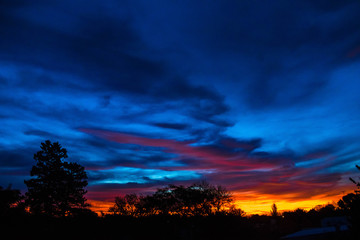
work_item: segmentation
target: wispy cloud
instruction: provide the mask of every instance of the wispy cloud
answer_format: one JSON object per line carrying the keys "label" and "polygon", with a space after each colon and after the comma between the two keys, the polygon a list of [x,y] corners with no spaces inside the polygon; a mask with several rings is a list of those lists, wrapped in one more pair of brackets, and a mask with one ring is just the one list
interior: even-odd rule
{"label": "wispy cloud", "polygon": [[[171,179],[167,177],[168,173],[179,174],[190,172],[197,173],[197,177],[189,175],[189,180],[197,181],[201,179],[206,179],[214,183],[226,186],[233,192],[254,192],[260,195],[276,197],[282,196],[286,199],[293,200],[305,200],[323,194],[326,188],[340,188],[343,172],[327,173],[327,169],[336,164],[335,156],[331,153],[322,151],[314,152],[301,156],[297,156],[293,154],[259,153],[255,151],[260,145],[260,140],[244,141],[227,138],[221,139],[218,145],[199,146],[194,142],[183,142],[166,139],[151,138],[116,132],[94,129],[80,129],[80,131],[114,142],[120,145],[131,144],[148,147],[154,147],[165,154],[169,153],[174,154],[167,160],[167,166],[158,166],[156,174],[160,182],[143,179],[132,180],[140,184],[145,183],[155,186],[168,182],[181,181],[180,177]],[[126,168],[130,166],[134,169],[138,169],[141,176],[147,175],[146,170],[153,161],[138,163],[135,159],[132,163],[128,161],[123,162],[120,160],[116,166]],[[124,176],[119,184],[125,186],[132,181]],[[137,192],[149,192],[149,185],[143,185]]]}

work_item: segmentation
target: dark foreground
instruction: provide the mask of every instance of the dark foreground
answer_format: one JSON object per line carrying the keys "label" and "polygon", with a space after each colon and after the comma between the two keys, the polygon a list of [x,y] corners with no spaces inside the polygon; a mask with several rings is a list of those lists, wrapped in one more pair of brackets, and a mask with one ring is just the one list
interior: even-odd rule
{"label": "dark foreground", "polygon": [[[281,239],[282,237],[302,229],[306,228],[306,224],[317,225],[317,221],[310,223],[290,222],[281,217],[276,218],[265,216],[242,217],[236,216],[205,216],[191,217],[169,216],[154,216],[137,218],[126,216],[115,216],[109,215],[102,217],[98,217],[91,215],[88,216],[60,218],[44,217],[38,217],[30,216],[3,218],[1,220],[1,238],[12,239],[118,239],[180,239],[189,240],[194,239],[198,240],[205,239],[235,239],[270,240]],[[319,237],[293,238],[294,239],[358,239],[351,230],[346,232],[328,234],[323,238]]]}

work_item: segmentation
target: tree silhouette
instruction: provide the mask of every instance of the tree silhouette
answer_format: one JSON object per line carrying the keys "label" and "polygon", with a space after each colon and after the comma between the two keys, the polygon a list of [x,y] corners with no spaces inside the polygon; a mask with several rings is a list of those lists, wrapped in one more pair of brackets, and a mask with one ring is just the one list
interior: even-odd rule
{"label": "tree silhouette", "polygon": [[[352,181],[357,187],[357,191],[356,189],[355,191],[356,194],[360,194],[360,182],[357,182],[352,178],[351,177],[349,178],[351,182]],[[356,165],[356,167],[359,171],[360,170],[360,166]]]}
{"label": "tree silhouette", "polygon": [[356,208],[357,204],[358,206],[360,202],[360,196],[354,193],[350,193],[342,197],[342,199],[338,201],[338,205],[340,208],[341,209],[346,211],[350,211]]}
{"label": "tree silhouette", "polygon": [[243,217],[245,216],[245,212],[241,209],[237,207],[233,204],[231,204],[227,210],[223,212],[227,215],[230,216]]}
{"label": "tree silhouette", "polygon": [[[357,182],[352,178],[350,176],[349,180],[355,184],[357,188],[354,192],[355,193],[350,193],[344,196],[343,196],[341,200],[339,200],[338,205],[340,208],[346,211],[359,212],[360,214],[360,182]],[[360,168],[357,164],[356,167],[359,171],[360,169]]]}
{"label": "tree silhouette", "polygon": [[276,204],[274,203],[271,208],[270,213],[270,214],[272,217],[276,217],[279,216],[279,215]]}
{"label": "tree silhouette", "polygon": [[26,194],[26,204],[30,207],[30,211],[35,214],[42,214],[56,216],[60,216],[71,215],[75,212],[79,212],[79,209],[83,209],[87,207],[86,200],[84,196],[87,191],[84,189],[87,185],[87,175],[84,169],[84,167],[78,164],[64,161],[64,159],[68,157],[66,149],[61,147],[61,146],[58,142],[52,143],[48,140],[41,144],[41,150],[34,154],[34,160],[36,161],[36,165],[32,167],[30,174],[34,178],[24,181],[28,188],[28,192]]}
{"label": "tree silhouette", "polygon": [[114,206],[109,209],[109,212],[111,212],[118,215],[132,216],[136,216],[138,213],[138,209],[139,199],[137,195],[135,194],[128,194],[123,197],[120,196],[115,198],[115,202]]}
{"label": "tree silhouette", "polygon": [[[167,187],[158,189],[155,193],[151,195],[138,197],[134,194],[126,195],[123,197],[116,197],[114,206],[109,209],[109,212],[119,215],[138,216],[161,215],[171,215],[175,214],[185,216],[194,216],[198,215],[207,216],[213,214],[218,213],[232,201],[230,193],[224,188],[220,186],[213,186],[205,182],[194,184],[188,187],[172,185]],[[232,211],[238,215],[242,215],[241,211],[235,211],[233,206]]]}
{"label": "tree silhouette", "polygon": [[[349,178],[351,182],[355,184],[357,188],[354,192],[355,193],[350,193],[342,197],[342,199],[338,201],[338,204],[339,208],[343,210],[347,214],[351,217],[352,227],[355,234],[357,234],[357,237],[360,237],[360,186],[360,182],[356,182],[353,178]],[[357,164],[356,167],[359,171],[360,169],[360,168]]]}

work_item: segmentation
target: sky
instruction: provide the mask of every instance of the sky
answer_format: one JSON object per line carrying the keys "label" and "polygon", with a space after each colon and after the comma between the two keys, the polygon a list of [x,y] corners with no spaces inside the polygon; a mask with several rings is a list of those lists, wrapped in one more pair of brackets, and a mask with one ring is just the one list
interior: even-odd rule
{"label": "sky", "polygon": [[89,179],[87,198],[95,210],[105,210],[114,202],[114,197],[128,193],[149,194],[168,184],[186,185],[205,180],[212,184],[224,186],[232,192],[238,206],[249,213],[269,211],[272,204],[276,202],[279,210],[304,208],[339,200],[343,194],[355,188],[348,178],[357,178],[360,174],[355,167],[360,161],[360,1],[298,0],[261,1],[255,0],[233,1],[177,0],[171,1],[123,0],[79,1],[59,0],[0,0],[0,186],[9,186],[26,191],[23,179],[29,179],[31,167],[35,164],[33,156],[46,139],[59,143],[68,150],[69,160],[85,166]]}

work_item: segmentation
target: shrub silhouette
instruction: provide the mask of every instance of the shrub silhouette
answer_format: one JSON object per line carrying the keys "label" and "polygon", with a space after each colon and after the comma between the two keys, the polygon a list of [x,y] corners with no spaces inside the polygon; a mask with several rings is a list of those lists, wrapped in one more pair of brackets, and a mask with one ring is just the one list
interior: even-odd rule
{"label": "shrub silhouette", "polygon": [[10,212],[10,211],[13,207],[13,205],[19,203],[19,202],[21,199],[20,191],[18,190],[11,189],[11,185],[10,185],[5,189],[0,186],[0,216],[5,216],[11,213]]}
{"label": "shrub silhouette", "polygon": [[52,143],[48,140],[41,144],[41,150],[34,154],[34,160],[36,161],[36,165],[32,167],[30,174],[34,178],[24,181],[28,188],[28,192],[26,194],[26,203],[30,208],[31,213],[38,214],[42,214],[56,216],[61,216],[70,215],[86,207],[87,207],[86,200],[84,196],[86,192],[85,188],[88,184],[87,179],[87,175],[83,167],[76,163],[70,163],[63,160],[68,157],[66,149],[61,147],[61,146],[58,142]]}

